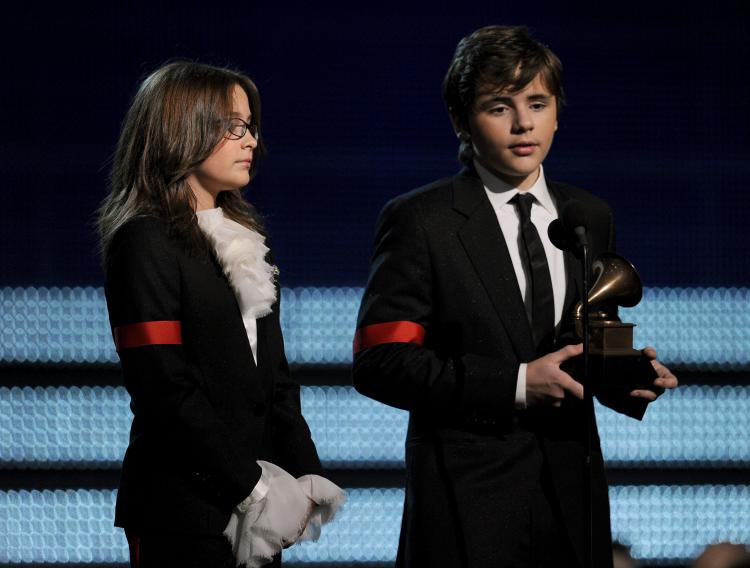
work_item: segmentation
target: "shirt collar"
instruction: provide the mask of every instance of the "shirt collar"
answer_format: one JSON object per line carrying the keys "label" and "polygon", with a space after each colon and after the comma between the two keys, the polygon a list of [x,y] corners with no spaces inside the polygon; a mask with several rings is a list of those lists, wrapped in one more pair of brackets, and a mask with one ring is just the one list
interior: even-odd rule
{"label": "shirt collar", "polygon": [[[492,201],[499,205],[506,205],[519,191],[519,190],[496,176],[475,159],[473,163],[476,170],[485,188],[493,197]],[[540,205],[552,215],[557,215],[556,209],[548,188],[544,174],[543,166],[540,163],[540,168],[539,175],[533,186],[525,192],[534,196]]]}

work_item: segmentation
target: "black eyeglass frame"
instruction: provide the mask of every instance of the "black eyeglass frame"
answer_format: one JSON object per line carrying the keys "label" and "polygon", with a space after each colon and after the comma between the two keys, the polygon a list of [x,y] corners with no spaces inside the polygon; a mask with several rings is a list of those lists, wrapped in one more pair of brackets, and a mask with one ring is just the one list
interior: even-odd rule
{"label": "black eyeglass frame", "polygon": [[259,130],[256,124],[249,123],[238,117],[233,117],[227,121],[227,127],[224,135],[226,139],[235,140],[241,139],[249,130],[251,136],[257,141],[259,138]]}

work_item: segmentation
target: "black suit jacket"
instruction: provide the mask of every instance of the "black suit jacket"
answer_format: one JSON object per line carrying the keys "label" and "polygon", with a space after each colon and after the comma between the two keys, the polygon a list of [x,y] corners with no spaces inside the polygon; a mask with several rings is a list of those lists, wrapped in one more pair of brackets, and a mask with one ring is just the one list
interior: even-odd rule
{"label": "black suit jacket", "polygon": [[257,320],[258,360],[255,364],[236,298],[215,257],[189,255],[179,241],[168,235],[165,224],[153,217],[142,217],[130,221],[116,233],[110,248],[106,269],[106,295],[111,327],[118,332],[153,322],[179,322],[180,340],[152,337],[145,345],[118,350],[134,417],[117,500],[115,525],[138,531],[160,531],[220,535],[227,523],[232,508],[248,496],[262,474],[256,459],[272,461],[295,476],[320,472],[320,462],[300,410],[299,386],[290,379],[280,327],[278,300],[269,316]]}
{"label": "black suit jacket", "polygon": [[[503,567],[518,543],[523,519],[528,516],[529,495],[547,466],[569,535],[579,558],[583,558],[583,436],[585,420],[594,420],[579,401],[566,400],[561,408],[513,410],[519,364],[538,357],[506,243],[482,183],[474,170],[464,170],[459,175],[438,181],[392,200],[385,207],[378,222],[372,267],[359,314],[353,369],[354,384],[359,392],[387,404],[410,411],[406,449],[407,485],[398,566]],[[611,211],[603,201],[580,189],[557,183],[547,184],[559,210],[570,198],[580,201],[588,215],[594,257],[614,247],[614,226]],[[611,566],[608,500],[601,454],[594,424],[595,567]],[[567,320],[578,297],[580,261],[566,253],[567,293],[563,322]],[[563,327],[555,348],[571,341],[571,329]]]}

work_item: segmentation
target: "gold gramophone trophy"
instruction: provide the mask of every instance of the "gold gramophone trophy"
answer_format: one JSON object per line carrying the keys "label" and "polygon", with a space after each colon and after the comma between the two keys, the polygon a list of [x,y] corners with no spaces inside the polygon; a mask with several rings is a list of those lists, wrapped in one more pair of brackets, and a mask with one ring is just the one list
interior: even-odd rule
{"label": "gold gramophone trophy", "polygon": [[[638,304],[642,297],[642,285],[638,272],[630,262],[621,256],[613,253],[605,253],[591,264],[595,281],[588,295],[589,309],[589,374],[593,394],[599,395],[623,395],[640,388],[659,390],[652,384],[657,375],[650,362],[640,351],[633,348],[633,329],[636,324],[623,322],[615,315],[616,307],[632,307]],[[574,311],[575,330],[580,339],[583,335],[583,303],[579,302]],[[583,375],[582,360],[577,358],[567,370],[579,380]]]}

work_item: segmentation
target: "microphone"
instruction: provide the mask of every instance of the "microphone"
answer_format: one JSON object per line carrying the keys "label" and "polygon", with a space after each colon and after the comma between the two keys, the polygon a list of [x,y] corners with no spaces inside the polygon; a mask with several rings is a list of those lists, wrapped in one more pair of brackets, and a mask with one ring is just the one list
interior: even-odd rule
{"label": "microphone", "polygon": [[548,235],[551,242],[558,249],[565,251],[573,251],[576,247],[576,241],[574,235],[567,231],[560,219],[555,219],[548,227]]}
{"label": "microphone", "polygon": [[580,202],[574,200],[566,203],[562,209],[560,217],[551,223],[548,228],[548,235],[553,245],[562,250],[573,250],[581,246],[589,246],[587,231],[588,227],[588,221],[586,213]]}

